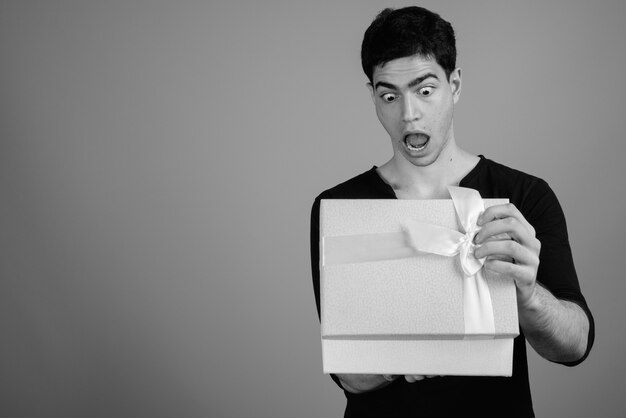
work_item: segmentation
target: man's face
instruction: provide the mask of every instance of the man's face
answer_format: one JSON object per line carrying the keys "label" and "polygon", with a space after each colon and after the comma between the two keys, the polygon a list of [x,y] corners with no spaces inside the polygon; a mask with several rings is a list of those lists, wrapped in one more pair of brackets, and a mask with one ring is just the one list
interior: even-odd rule
{"label": "man's face", "polygon": [[373,85],[369,85],[375,105],[377,116],[392,140],[395,158],[403,157],[416,166],[427,166],[436,161],[453,136],[453,106],[459,100],[461,81],[459,68],[452,72],[448,81],[442,67],[433,59],[428,59],[417,55],[393,60],[375,68],[373,74]]}

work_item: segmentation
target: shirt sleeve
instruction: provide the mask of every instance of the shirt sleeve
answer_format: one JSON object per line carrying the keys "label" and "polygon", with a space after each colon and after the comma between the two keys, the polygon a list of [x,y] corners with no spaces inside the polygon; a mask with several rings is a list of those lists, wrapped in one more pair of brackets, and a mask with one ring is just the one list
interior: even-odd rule
{"label": "shirt sleeve", "polygon": [[587,315],[589,322],[589,331],[586,350],[583,356],[577,361],[560,363],[569,366],[574,366],[582,362],[588,355],[594,342],[595,330],[594,319],[582,294],[574,265],[571,249],[569,242],[565,217],[561,206],[555,194],[546,182],[542,180],[538,180],[524,200],[522,211],[527,219],[535,229],[537,238],[541,243],[540,262],[537,274],[537,281],[546,288],[558,299],[570,301],[579,305]]}

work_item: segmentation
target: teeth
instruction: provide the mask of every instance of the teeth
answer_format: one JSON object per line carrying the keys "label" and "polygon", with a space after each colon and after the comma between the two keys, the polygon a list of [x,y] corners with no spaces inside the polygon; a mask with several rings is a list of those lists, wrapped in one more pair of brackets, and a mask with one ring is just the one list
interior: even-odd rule
{"label": "teeth", "polygon": [[413,151],[419,151],[423,149],[424,149],[426,144],[422,145],[424,146],[418,147],[414,147],[410,145],[408,145],[408,148]]}
{"label": "teeth", "polygon": [[418,147],[412,146],[409,142],[405,141],[406,144],[408,149],[412,151],[420,151],[424,149],[428,143],[428,141],[422,145]]}

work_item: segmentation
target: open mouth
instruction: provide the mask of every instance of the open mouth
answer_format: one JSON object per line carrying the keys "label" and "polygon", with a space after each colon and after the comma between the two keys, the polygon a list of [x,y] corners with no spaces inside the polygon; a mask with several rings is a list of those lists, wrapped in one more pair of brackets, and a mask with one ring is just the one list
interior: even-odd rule
{"label": "open mouth", "polygon": [[407,148],[411,151],[420,151],[426,148],[430,138],[429,135],[422,133],[417,133],[415,134],[409,134],[404,137],[404,142]]}

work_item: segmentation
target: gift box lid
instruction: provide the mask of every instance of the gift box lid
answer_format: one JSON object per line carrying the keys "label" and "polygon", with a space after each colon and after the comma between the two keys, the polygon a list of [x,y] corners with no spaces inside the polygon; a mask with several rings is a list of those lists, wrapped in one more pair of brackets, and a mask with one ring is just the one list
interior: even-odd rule
{"label": "gift box lid", "polygon": [[[320,252],[322,337],[328,339],[465,339],[463,285],[464,275],[458,256],[449,257],[425,253],[416,253],[399,258],[341,263],[326,263],[325,242],[330,237],[372,234],[401,233],[403,221],[410,219],[462,231],[452,200],[393,200],[375,199],[341,200],[321,200],[320,215]],[[515,286],[510,280],[485,274],[492,303],[495,328],[495,338],[512,338],[519,334]],[[505,199],[482,199],[485,207],[509,202]]]}

